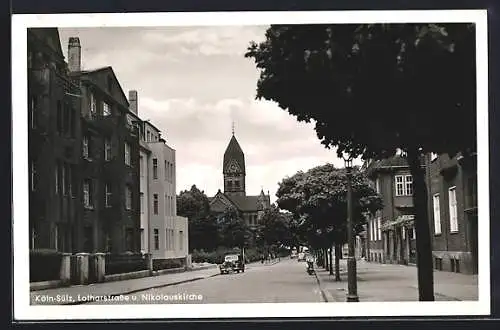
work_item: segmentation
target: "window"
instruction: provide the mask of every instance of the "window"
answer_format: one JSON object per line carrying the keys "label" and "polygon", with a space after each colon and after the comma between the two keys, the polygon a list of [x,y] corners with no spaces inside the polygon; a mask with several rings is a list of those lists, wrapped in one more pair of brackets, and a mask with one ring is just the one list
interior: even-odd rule
{"label": "window", "polygon": [[369,221],[368,224],[370,232],[370,241],[374,241],[375,239],[375,219],[370,219],[370,223]]}
{"label": "window", "polygon": [[183,249],[184,240],[182,239],[184,238],[183,235],[183,231],[179,231],[179,250],[182,251]]}
{"label": "window", "polygon": [[175,176],[174,165],[173,163],[172,163],[170,163],[170,179],[172,182]]}
{"label": "window", "polygon": [[84,181],[83,186],[83,190],[84,206],[87,208],[91,208],[92,206],[92,193],[91,188],[92,190],[91,180],[88,179]]}
{"label": "window", "polygon": [[398,175],[395,177],[396,185],[396,196],[410,196],[413,194],[412,183],[412,176],[410,175]]}
{"label": "window", "polygon": [[149,131],[147,131],[147,140],[145,141],[150,142],[151,138],[151,135]]}
{"label": "window", "polygon": [[125,190],[126,194],[126,208],[127,210],[131,210],[132,208],[132,191],[130,187],[130,186],[127,185]]}
{"label": "window", "polygon": [[106,184],[105,187],[105,207],[111,207],[111,199],[112,195],[111,188],[109,184]]}
{"label": "window", "polygon": [[458,232],[458,228],[457,209],[456,188],[457,187],[451,187],[449,190],[449,207],[450,227],[450,232]]}
{"label": "window", "polygon": [[153,161],[153,179],[158,179],[158,159],[154,158]]}
{"label": "window", "polygon": [[36,190],[36,165],[34,161],[32,161],[31,164],[31,190],[34,191]]}
{"label": "window", "polygon": [[89,138],[86,136],[84,136],[82,140],[82,154],[84,158],[88,158],[89,156]]}
{"label": "window", "polygon": [[158,205],[159,207],[158,202],[159,204],[158,198],[158,194],[154,194],[153,197],[153,211],[155,215],[158,215]]}
{"label": "window", "polygon": [[143,227],[142,229],[141,227],[140,232],[141,246],[141,250],[144,251],[145,249],[145,235]]}
{"label": "window", "polygon": [[36,128],[37,120],[37,100],[36,96],[31,96],[30,99],[30,104],[31,122],[31,128]]}
{"label": "window", "polygon": [[437,160],[438,155],[436,153],[432,153],[431,152],[430,157],[431,162],[435,160],[436,158]]}
{"label": "window", "polygon": [[433,202],[434,222],[434,231],[436,235],[442,234],[441,233],[441,228],[440,209],[440,201],[439,194],[435,194],[433,197]]}
{"label": "window", "polygon": [[58,232],[58,225],[56,224],[54,224],[53,229],[52,236],[53,234],[53,246],[56,251],[59,251]]}
{"label": "window", "polygon": [[167,181],[169,176],[169,168],[168,163],[165,159],[164,164],[164,180]]}
{"label": "window", "polygon": [[131,162],[130,147],[131,146],[127,143],[124,144],[125,158],[125,164],[130,166]]}
{"label": "window", "polygon": [[144,160],[142,155],[140,155],[139,162],[140,172],[140,176],[143,177],[144,177],[144,164],[143,162]]}
{"label": "window", "polygon": [[111,159],[111,151],[112,153],[111,140],[108,138],[106,138],[105,141],[105,151],[104,149],[105,153],[105,161],[110,161]]}
{"label": "window", "polygon": [[140,211],[143,215],[144,211],[144,193],[142,192],[140,192]]}
{"label": "window", "polygon": [[237,189],[241,188],[240,187],[240,181],[239,180],[235,180],[234,182],[236,190]]}
{"label": "window", "polygon": [[70,112],[70,108],[69,104],[65,102],[63,108],[63,130],[64,134],[69,135],[70,131],[70,119],[71,114]]}
{"label": "window", "polygon": [[158,229],[154,229],[154,246],[155,250],[159,250],[159,231]]}
{"label": "window", "polygon": [[169,204],[170,200],[168,196],[167,195],[166,193],[164,196],[164,211],[165,215],[169,215],[168,211],[169,209]]}
{"label": "window", "polygon": [[379,193],[380,193],[380,180],[381,179],[377,178],[375,184],[376,192]]}
{"label": "window", "polygon": [[103,116],[105,116],[106,117],[111,115],[111,107],[108,103],[104,102],[103,103]]}
{"label": "window", "polygon": [[61,175],[61,182],[62,194],[65,195],[66,195],[67,191],[66,187],[66,169],[67,167],[65,163],[62,163],[64,164],[60,167]]}
{"label": "window", "polygon": [[403,226],[401,229],[402,233],[402,240],[405,240],[406,238],[406,229],[407,231],[406,227]]}
{"label": "window", "polygon": [[381,221],[381,217],[378,217],[377,222],[377,240],[381,240],[382,238]]}
{"label": "window", "polygon": [[412,239],[416,240],[416,229],[414,225],[412,228]]}
{"label": "window", "polygon": [[55,190],[55,194],[58,194],[59,192],[59,164],[57,161],[55,165],[54,176]]}
{"label": "window", "polygon": [[96,100],[93,93],[90,93],[90,112],[91,116],[95,116],[97,111],[97,105]]}
{"label": "window", "polygon": [[71,183],[70,192],[72,197],[76,197],[76,192],[78,188],[79,179],[77,175],[78,171],[76,169],[76,165],[71,165]]}
{"label": "window", "polygon": [[56,117],[57,115],[56,125],[57,131],[60,135],[62,132],[63,120],[62,115],[63,117],[62,110],[61,101],[58,100],[57,102]]}

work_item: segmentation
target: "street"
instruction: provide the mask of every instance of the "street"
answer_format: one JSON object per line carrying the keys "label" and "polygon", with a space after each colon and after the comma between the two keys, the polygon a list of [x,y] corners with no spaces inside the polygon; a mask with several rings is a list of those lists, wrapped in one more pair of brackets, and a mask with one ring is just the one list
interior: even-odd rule
{"label": "street", "polygon": [[[315,276],[306,275],[305,263],[289,259],[285,259],[280,262],[271,265],[253,264],[248,265],[244,273],[236,273],[216,276],[197,281],[161,288],[147,290],[123,297],[112,304],[141,303],[145,304],[164,303],[268,303],[313,302],[324,302]],[[108,300],[88,304],[111,304]]]}

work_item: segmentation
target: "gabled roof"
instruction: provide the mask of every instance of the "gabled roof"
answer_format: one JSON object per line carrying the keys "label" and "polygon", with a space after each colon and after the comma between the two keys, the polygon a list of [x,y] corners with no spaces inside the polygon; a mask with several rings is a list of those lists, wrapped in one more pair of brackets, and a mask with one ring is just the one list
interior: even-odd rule
{"label": "gabled roof", "polygon": [[80,74],[85,75],[93,76],[101,73],[105,71],[108,71],[112,76],[115,81],[115,83],[119,88],[119,89],[121,96],[121,100],[120,100],[123,104],[128,109],[130,104],[127,98],[119,81],[116,76],[112,67],[110,66],[105,66],[107,67],[102,67],[94,69],[88,70],[84,70],[80,71]]}
{"label": "gabled roof", "polygon": [[57,28],[29,28],[28,31],[30,32],[43,42],[64,60],[64,56],[62,50],[59,32]]}
{"label": "gabled roof", "polygon": [[[209,197],[209,203],[211,204],[215,202],[216,200],[221,199],[233,205],[234,207],[243,212],[247,212],[258,211],[259,199],[262,195],[250,196],[232,196],[224,193],[220,191],[213,197]],[[264,196],[268,204],[269,202],[269,196],[265,195]]]}
{"label": "gabled roof", "polygon": [[225,173],[227,170],[227,168],[231,161],[234,160],[238,163],[239,167],[242,171],[244,174],[245,172],[245,163],[244,154],[237,140],[233,134],[228,145],[225,151],[223,161],[223,172]]}

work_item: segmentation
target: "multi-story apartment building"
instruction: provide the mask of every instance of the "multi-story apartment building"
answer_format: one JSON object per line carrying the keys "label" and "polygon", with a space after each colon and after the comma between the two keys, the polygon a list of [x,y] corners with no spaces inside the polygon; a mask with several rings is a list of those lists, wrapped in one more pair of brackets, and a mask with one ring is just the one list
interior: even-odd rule
{"label": "multi-story apartment building", "polygon": [[[422,164],[425,168],[428,193],[428,208],[434,263],[435,269],[465,273],[477,273],[477,242],[478,238],[477,225],[477,163],[475,155],[464,156],[460,155],[450,159],[447,155],[437,155],[431,154],[423,157]],[[364,168],[383,200],[384,208],[374,217],[368,219],[368,239],[367,254],[370,261],[387,263],[416,264],[416,248],[412,194],[412,178],[405,157],[399,155],[392,158],[364,164]]]}
{"label": "multi-story apartment building", "polygon": [[81,70],[81,47],[79,38],[69,38],[68,53],[70,74],[74,82],[80,86],[81,112],[80,116],[81,138],[81,148],[79,170],[81,182],[79,192],[81,196],[80,215],[77,220],[81,231],[75,246],[75,251],[96,252],[111,252],[140,251],[139,177],[139,123],[128,122],[129,103],[111,67],[106,67],[93,70]]}
{"label": "multi-story apartment building", "polygon": [[71,82],[68,76],[67,68],[62,51],[58,31],[54,28],[28,29],[27,51],[28,85],[29,150],[30,190],[29,203],[30,249],[52,249],[67,252],[74,251],[77,247],[80,232],[77,221],[79,209],[79,178],[78,167],[80,160],[80,103],[78,97],[80,93],[78,85]]}
{"label": "multi-story apartment building", "polygon": [[392,158],[376,161],[367,162],[363,166],[368,176],[372,181],[375,188],[383,200],[383,209],[378,211],[376,215],[368,219],[367,233],[368,243],[367,257],[371,261],[386,263],[392,263],[407,264],[416,262],[416,251],[415,230],[413,222],[414,217],[413,204],[413,192],[412,177],[405,157],[400,154]]}
{"label": "multi-story apartment building", "polygon": [[[185,258],[188,254],[188,224],[186,218],[177,216],[176,205],[176,167],[175,150],[168,146],[161,135],[161,131],[149,121],[141,121],[140,164],[140,198],[141,220],[141,251],[152,253],[154,259],[160,260]],[[138,96],[136,91],[130,91],[129,95],[131,116],[138,118]]]}
{"label": "multi-story apartment building", "polygon": [[430,154],[426,160],[427,164],[429,217],[431,224],[431,232],[433,239],[433,247],[434,267],[439,270],[444,270],[463,273],[477,273],[478,218],[477,207],[477,159],[475,154],[465,156],[461,155],[451,158],[447,154],[440,155]]}

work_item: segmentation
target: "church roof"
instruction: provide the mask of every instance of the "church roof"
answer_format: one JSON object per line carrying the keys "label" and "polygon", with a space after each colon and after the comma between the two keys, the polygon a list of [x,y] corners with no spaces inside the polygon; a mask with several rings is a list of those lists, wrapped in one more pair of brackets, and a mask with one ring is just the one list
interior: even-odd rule
{"label": "church roof", "polygon": [[[261,195],[251,196],[233,196],[226,194],[222,193],[226,199],[227,199],[233,203],[240,211],[245,212],[253,212],[258,210],[258,204],[260,196]],[[213,196],[215,197],[209,197],[209,202],[211,202],[217,197]],[[267,202],[269,205],[269,196],[266,195]]]}
{"label": "church roof", "polygon": [[233,135],[228,145],[224,154],[223,163],[223,171],[226,172],[227,168],[227,167],[232,160],[235,160],[238,164],[240,168],[245,174],[245,163],[244,154],[239,144],[234,135]]}

